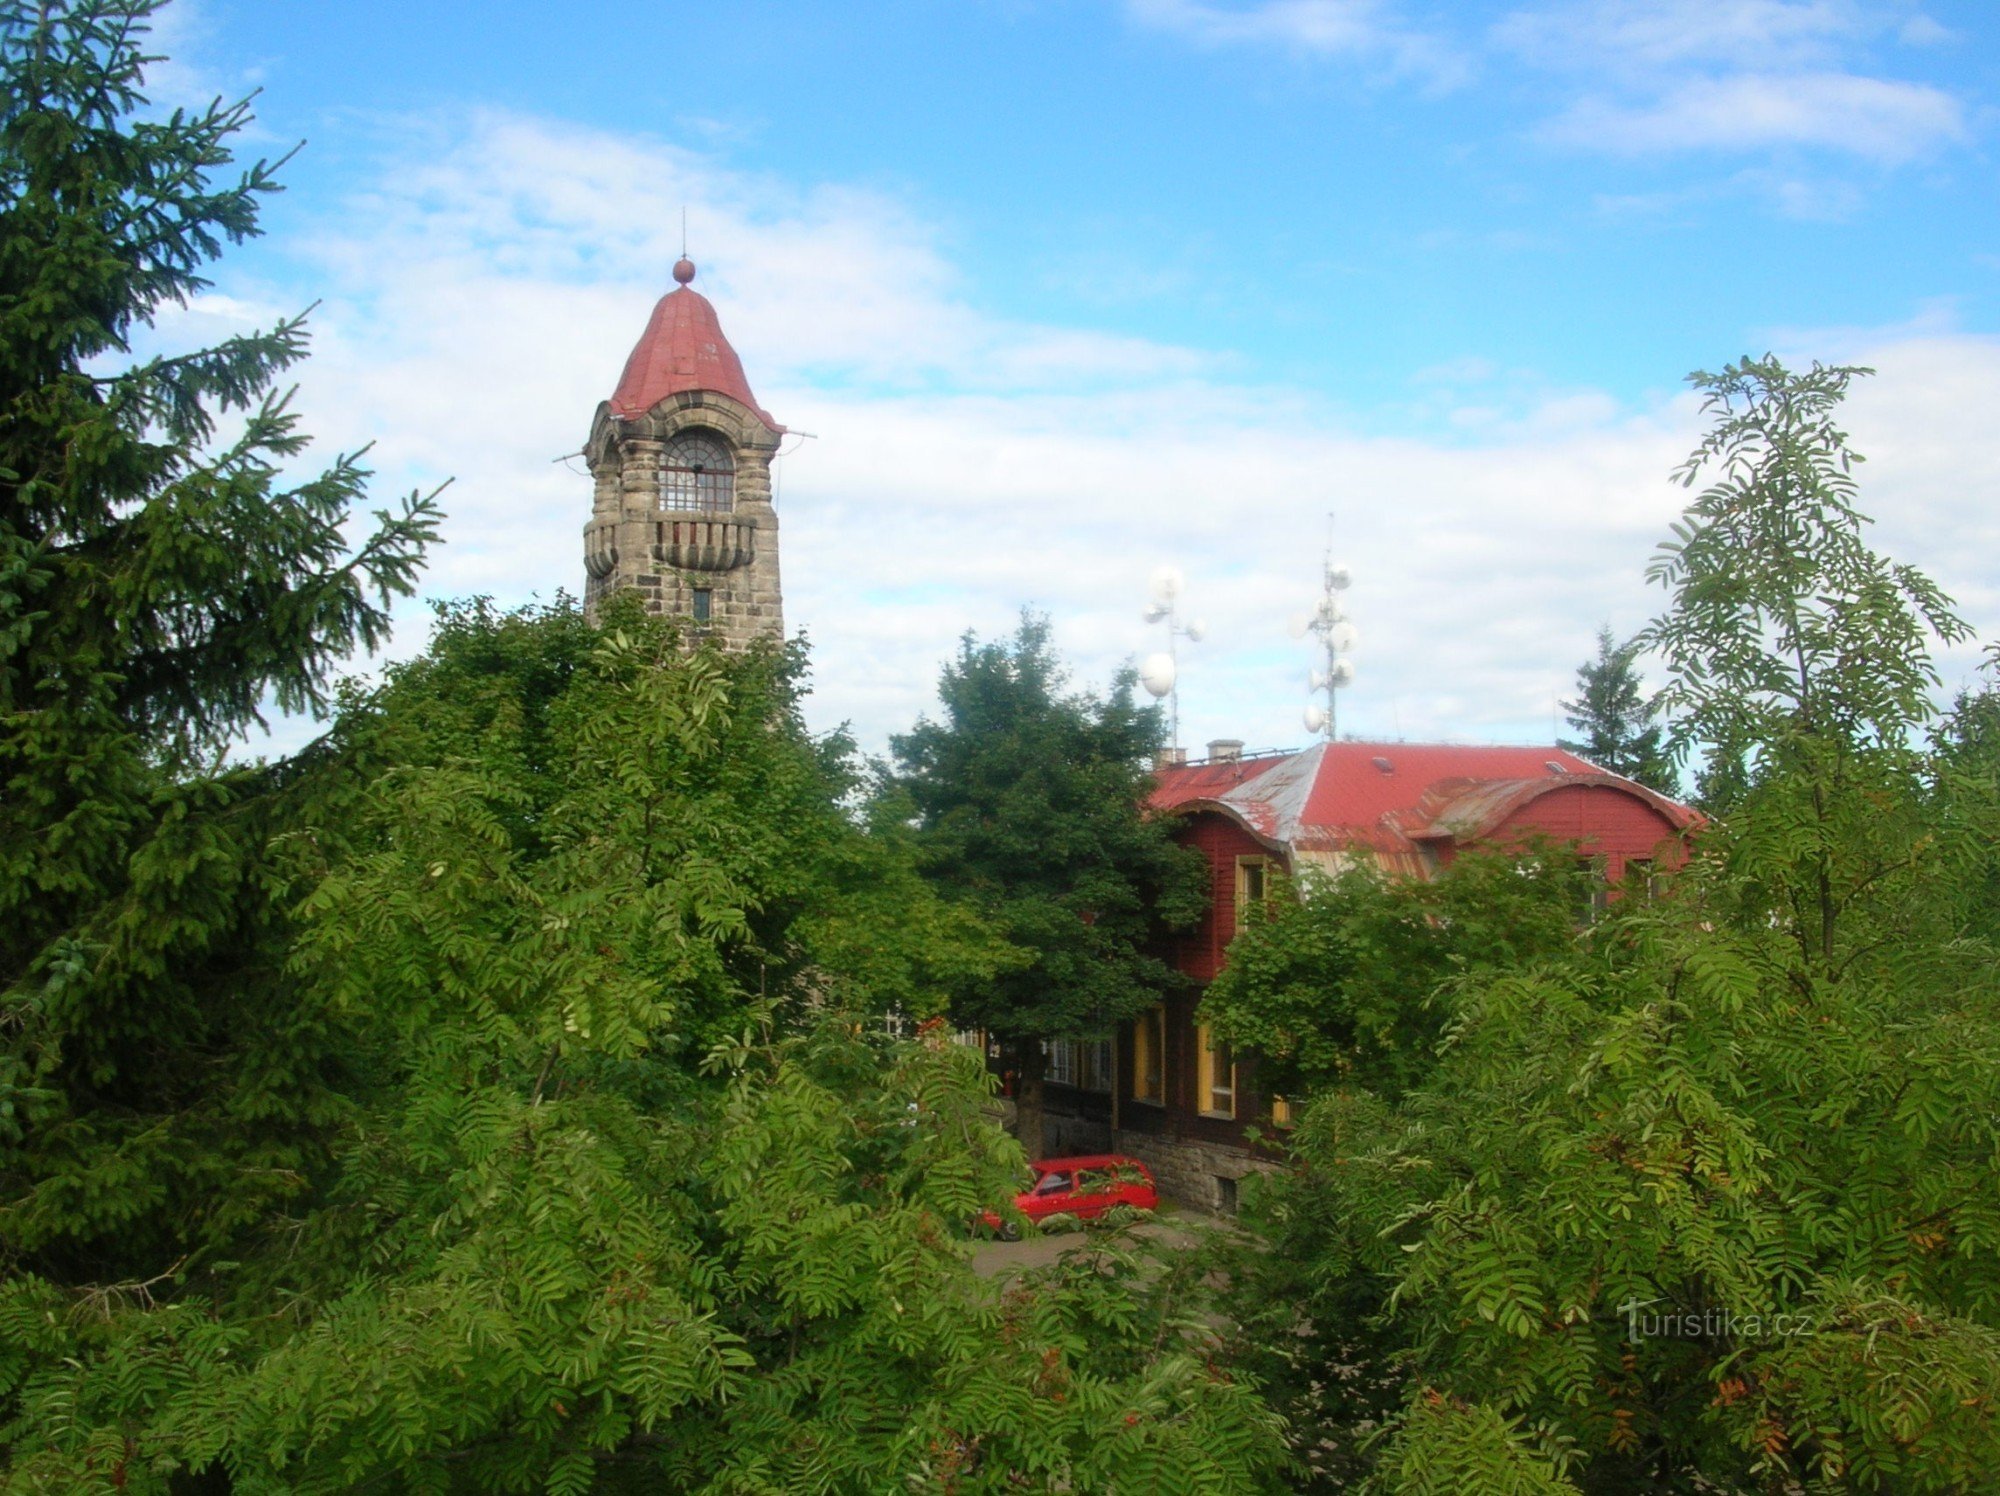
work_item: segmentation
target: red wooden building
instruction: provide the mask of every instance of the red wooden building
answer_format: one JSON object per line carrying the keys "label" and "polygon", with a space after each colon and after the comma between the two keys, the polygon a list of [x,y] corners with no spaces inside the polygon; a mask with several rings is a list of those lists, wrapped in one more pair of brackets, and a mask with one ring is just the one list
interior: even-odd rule
{"label": "red wooden building", "polygon": [[1241,906],[1263,896],[1271,872],[1336,871],[1361,857],[1404,877],[1431,877],[1465,847],[1547,838],[1571,844],[1612,883],[1653,862],[1677,860],[1697,813],[1560,748],[1345,742],[1317,744],[1300,752],[1245,757],[1238,743],[1212,742],[1206,761],[1162,767],[1151,804],[1181,821],[1180,840],[1205,854],[1211,873],[1212,900],[1200,926],[1176,942],[1175,963],[1196,985],[1104,1042],[1054,1045],[1046,1100],[1049,1152],[1113,1150],[1144,1157],[1170,1193],[1196,1205],[1233,1209],[1237,1179],[1261,1165],[1244,1130],[1284,1121],[1283,1106],[1257,1093],[1254,1057],[1233,1055],[1194,1020],[1203,989],[1222,967]]}

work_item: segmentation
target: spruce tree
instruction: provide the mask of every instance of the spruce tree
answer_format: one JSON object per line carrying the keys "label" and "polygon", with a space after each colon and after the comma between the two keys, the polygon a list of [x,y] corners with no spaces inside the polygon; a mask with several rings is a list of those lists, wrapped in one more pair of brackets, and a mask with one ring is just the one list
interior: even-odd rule
{"label": "spruce tree", "polygon": [[278,476],[304,442],[272,381],[302,350],[300,326],[120,368],[134,328],[193,291],[220,246],[253,231],[268,165],[218,183],[241,107],[152,119],[139,96],[145,3],[0,7],[0,1016],[0,1492],[584,1491],[1277,1489],[1276,1430],[1249,1383],[1217,1372],[1186,1293],[1108,1245],[1001,1289],[970,1271],[969,1223],[1012,1188],[1020,1151],[981,1119],[983,1065],[935,1024],[909,1043],[843,1006],[878,984],[919,1011],[1004,955],[979,924],[928,900],[906,843],[868,846],[839,798],[854,779],[843,745],[807,739],[797,716],[797,653],[694,650],[624,597],[594,630],[567,604],[522,616],[448,607],[429,656],[337,693],[338,720],[319,744],[282,762],[229,768],[221,755],[263,705],[317,707],[344,653],[376,642],[437,521],[414,499],[353,551],[339,537],[364,475],[350,459],[295,487]]}
{"label": "spruce tree", "polygon": [[1576,698],[1561,702],[1568,724],[1582,735],[1577,740],[1559,739],[1559,746],[1661,793],[1671,795],[1677,792],[1675,771],[1665,748],[1663,728],[1656,722],[1656,710],[1645,697],[1635,666],[1636,648],[1617,644],[1608,624],[1599,628],[1597,657],[1578,668]]}
{"label": "spruce tree", "polygon": [[277,188],[272,162],[235,168],[230,143],[250,119],[242,102],[160,117],[142,95],[149,0],[0,6],[0,1005],[0,1240],[54,1277],[150,1276],[175,1259],[226,1240],[267,1195],[295,1187],[329,1062],[293,1021],[261,935],[271,922],[264,847],[312,760],[230,769],[223,756],[269,705],[290,713],[321,708],[339,662],[384,638],[389,600],[409,590],[438,518],[431,503],[412,497],[354,548],[342,532],[367,476],[352,456],[299,483],[283,475],[307,442],[277,380],[306,350],[299,318],[208,347],[133,359],[134,336],[200,292],[221,248],[256,234],[261,201]]}

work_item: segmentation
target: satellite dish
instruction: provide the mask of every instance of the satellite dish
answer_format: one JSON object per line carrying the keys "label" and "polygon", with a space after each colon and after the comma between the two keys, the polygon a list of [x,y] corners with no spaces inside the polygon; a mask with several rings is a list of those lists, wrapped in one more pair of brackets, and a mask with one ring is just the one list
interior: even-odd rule
{"label": "satellite dish", "polygon": [[1163,603],[1154,603],[1147,606],[1142,616],[1146,623],[1157,623],[1168,616],[1169,608]]}
{"label": "satellite dish", "polygon": [[1184,631],[1187,638],[1192,642],[1200,642],[1205,638],[1207,631],[1207,625],[1205,620],[1197,619],[1188,624]]}
{"label": "satellite dish", "polygon": [[1330,683],[1336,687],[1343,687],[1352,683],[1355,677],[1355,668],[1353,662],[1347,659],[1341,659],[1334,662],[1330,671]]}
{"label": "satellite dish", "polygon": [[1352,573],[1346,565],[1337,565],[1328,568],[1326,581],[1329,588],[1337,591],[1349,588],[1352,583]]}
{"label": "satellite dish", "polygon": [[1347,616],[1338,603],[1331,595],[1322,600],[1317,611],[1318,618],[1321,623],[1330,626],[1344,621]]}
{"label": "satellite dish", "polygon": [[1359,632],[1355,625],[1344,619],[1330,627],[1328,642],[1334,650],[1344,653],[1355,648],[1359,640]]}
{"label": "satellite dish", "polygon": [[1316,733],[1323,731],[1327,724],[1328,718],[1326,710],[1322,707],[1315,704],[1306,706],[1303,716],[1304,724],[1309,732]]}
{"label": "satellite dish", "polygon": [[1176,677],[1176,667],[1173,658],[1167,653],[1159,652],[1147,656],[1141,663],[1139,668],[1140,680],[1146,691],[1156,699],[1164,698],[1174,688]]}
{"label": "satellite dish", "polygon": [[1303,638],[1311,627],[1314,616],[1310,613],[1302,612],[1294,615],[1289,622],[1288,630],[1291,636],[1295,639]]}
{"label": "satellite dish", "polygon": [[1150,581],[1152,597],[1159,603],[1170,603],[1180,595],[1184,586],[1184,577],[1179,568],[1171,566],[1160,566],[1153,571]]}
{"label": "satellite dish", "polygon": [[1308,690],[1314,692],[1322,690],[1327,686],[1329,678],[1325,672],[1315,668],[1308,672]]}

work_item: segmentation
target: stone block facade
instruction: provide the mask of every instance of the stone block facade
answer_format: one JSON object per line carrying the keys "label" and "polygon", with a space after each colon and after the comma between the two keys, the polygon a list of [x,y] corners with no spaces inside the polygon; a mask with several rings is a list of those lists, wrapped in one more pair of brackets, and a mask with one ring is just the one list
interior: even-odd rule
{"label": "stone block facade", "polygon": [[1112,1127],[1101,1119],[1078,1116],[1052,1108],[1044,1114],[1044,1157],[1107,1153],[1125,1154],[1142,1160],[1152,1172],[1163,1195],[1184,1206],[1209,1213],[1234,1214],[1237,1183],[1248,1175],[1278,1168],[1273,1160],[1255,1155],[1240,1144],[1220,1143]]}
{"label": "stone block facade", "polygon": [[[595,622],[604,599],[621,590],[637,590],[649,613],[681,619],[734,649],[760,638],[781,639],[784,635],[777,516],[772,500],[770,465],[782,436],[743,403],[720,393],[696,390],[675,394],[636,419],[623,420],[601,405],[584,454],[595,484],[592,516],[585,530],[585,615]],[[727,494],[697,507],[674,507],[664,480],[669,456],[678,438],[701,436],[725,448],[734,463]]]}

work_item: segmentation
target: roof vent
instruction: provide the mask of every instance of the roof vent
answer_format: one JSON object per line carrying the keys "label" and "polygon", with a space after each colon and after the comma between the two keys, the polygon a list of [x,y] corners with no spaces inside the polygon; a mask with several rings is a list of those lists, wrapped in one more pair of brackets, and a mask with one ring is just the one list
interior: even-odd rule
{"label": "roof vent", "polygon": [[1211,763],[1232,763],[1242,760],[1244,744],[1243,740],[1229,739],[1219,739],[1208,742],[1208,756]]}
{"label": "roof vent", "polygon": [[1556,760],[1547,760],[1544,765],[1552,775],[1566,775],[1569,771],[1564,764]]}
{"label": "roof vent", "polygon": [[1385,756],[1373,756],[1371,763],[1384,775],[1394,774],[1394,767],[1390,759]]}
{"label": "roof vent", "polygon": [[1187,750],[1179,747],[1161,748],[1154,756],[1154,767],[1156,771],[1185,767],[1187,762]]}

